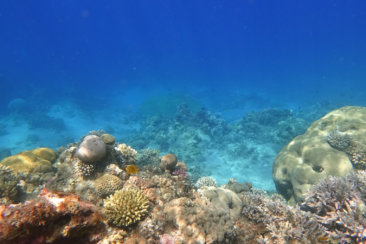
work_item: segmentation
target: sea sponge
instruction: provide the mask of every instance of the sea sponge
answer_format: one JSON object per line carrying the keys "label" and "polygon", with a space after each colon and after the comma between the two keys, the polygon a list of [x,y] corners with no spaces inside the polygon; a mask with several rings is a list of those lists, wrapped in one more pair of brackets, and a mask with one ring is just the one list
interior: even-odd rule
{"label": "sea sponge", "polygon": [[110,196],[104,201],[105,213],[107,217],[109,222],[116,226],[121,227],[126,227],[139,221],[146,216],[148,212],[149,204],[149,200],[141,191],[137,190],[119,190],[114,193],[115,194]]}
{"label": "sea sponge", "polygon": [[99,161],[105,157],[107,151],[106,149],[106,145],[102,139],[98,136],[94,135],[89,135],[84,138],[76,152],[76,156],[81,160],[85,162],[93,163]]}
{"label": "sea sponge", "polygon": [[[348,148],[352,141],[356,141],[360,144],[366,144],[366,107],[355,107],[347,106],[333,111],[313,123],[307,130],[305,134],[297,136],[286,146],[280,151],[275,160],[272,169],[272,175],[278,192],[283,195],[286,199],[293,203],[301,201],[305,193],[320,180],[330,176],[344,176],[353,171],[354,167],[347,153],[339,150],[340,149]],[[358,158],[356,153],[355,162]],[[339,131],[338,134],[333,131]]]}
{"label": "sea sponge", "polygon": [[94,183],[95,183],[95,187],[97,192],[100,197],[104,197],[112,194],[117,190],[121,189],[123,186],[123,181],[118,177],[114,175],[108,174],[104,174],[104,175],[96,179]]}
{"label": "sea sponge", "polygon": [[5,158],[0,162],[1,165],[7,166],[12,169],[16,173],[24,173],[45,172],[49,172],[53,170],[52,164],[56,157],[56,152],[49,148],[37,148],[37,149],[26,151],[21,152],[12,156]]}
{"label": "sea sponge", "polygon": [[178,159],[176,155],[172,154],[166,154],[161,157],[160,169],[163,171],[165,171],[172,172],[175,168],[178,162]]}

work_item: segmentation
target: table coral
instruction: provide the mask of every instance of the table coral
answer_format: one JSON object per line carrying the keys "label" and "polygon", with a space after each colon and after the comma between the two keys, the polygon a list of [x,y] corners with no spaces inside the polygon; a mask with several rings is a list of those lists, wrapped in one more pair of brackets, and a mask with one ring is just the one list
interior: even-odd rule
{"label": "table coral", "polygon": [[107,217],[109,222],[116,226],[121,227],[126,227],[139,221],[147,215],[149,207],[149,200],[141,191],[137,190],[119,190],[112,195],[107,198],[104,202],[105,213]]}

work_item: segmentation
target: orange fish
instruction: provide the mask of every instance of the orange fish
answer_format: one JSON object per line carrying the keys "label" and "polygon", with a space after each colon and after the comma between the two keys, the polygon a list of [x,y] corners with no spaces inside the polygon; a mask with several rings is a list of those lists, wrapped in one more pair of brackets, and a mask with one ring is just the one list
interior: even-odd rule
{"label": "orange fish", "polygon": [[139,169],[136,165],[132,164],[131,165],[127,165],[126,168],[126,172],[131,175],[137,174],[139,171]]}

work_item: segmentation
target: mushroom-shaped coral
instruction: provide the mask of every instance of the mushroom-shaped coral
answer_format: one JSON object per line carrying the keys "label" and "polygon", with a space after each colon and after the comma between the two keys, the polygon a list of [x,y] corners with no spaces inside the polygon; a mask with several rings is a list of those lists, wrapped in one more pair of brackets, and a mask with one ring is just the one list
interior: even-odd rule
{"label": "mushroom-shaped coral", "polygon": [[149,201],[147,197],[140,191],[136,190],[120,190],[115,192],[115,194],[110,196],[104,201],[105,213],[107,217],[109,222],[114,225],[120,227],[126,227],[139,221],[146,216],[149,206]]}
{"label": "mushroom-shaped coral", "polygon": [[166,154],[162,156],[160,166],[161,170],[164,171],[172,172],[175,168],[178,162],[177,156],[173,154]]}
{"label": "mushroom-shaped coral", "polygon": [[104,158],[106,154],[106,145],[103,140],[99,137],[95,135],[87,135],[83,140],[76,152],[76,156],[81,160],[85,162],[91,162],[89,163],[97,162]]}

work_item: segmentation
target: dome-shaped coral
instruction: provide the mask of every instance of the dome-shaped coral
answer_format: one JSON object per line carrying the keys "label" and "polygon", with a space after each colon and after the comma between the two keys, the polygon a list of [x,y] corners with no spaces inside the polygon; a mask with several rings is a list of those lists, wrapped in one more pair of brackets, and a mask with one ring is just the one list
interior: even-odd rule
{"label": "dome-shaped coral", "polygon": [[2,166],[7,166],[15,172],[13,173],[24,173],[45,172],[49,172],[53,170],[52,164],[54,160],[55,160],[57,156],[55,152],[51,149],[47,148],[39,148],[31,150],[20,152],[20,153],[4,158],[0,163]]}
{"label": "dome-shaped coral", "polygon": [[114,175],[108,174],[104,174],[104,175],[95,180],[95,187],[99,196],[104,197],[112,194],[117,190],[121,189],[123,186],[123,182],[121,179]]}
{"label": "dome-shaped coral", "polygon": [[115,194],[110,196],[104,201],[105,213],[107,217],[109,222],[119,227],[126,227],[137,222],[147,215],[149,205],[149,201],[147,197],[141,192],[137,190],[120,190],[115,192]]}

